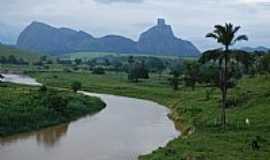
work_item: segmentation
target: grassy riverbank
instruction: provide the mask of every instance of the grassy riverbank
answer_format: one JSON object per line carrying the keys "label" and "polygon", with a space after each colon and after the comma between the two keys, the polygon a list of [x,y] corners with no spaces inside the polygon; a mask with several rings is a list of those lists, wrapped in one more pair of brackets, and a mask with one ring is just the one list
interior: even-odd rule
{"label": "grassy riverbank", "polygon": [[[214,89],[208,98],[206,95],[206,90],[212,90],[203,86],[197,87],[193,92],[190,88],[180,87],[179,91],[173,91],[169,86],[166,78],[159,79],[157,75],[148,80],[136,84],[128,82],[125,74],[121,73],[117,74],[113,73],[109,73],[105,75],[94,75],[87,73],[43,72],[45,73],[32,73],[39,81],[49,86],[62,87],[68,88],[73,81],[80,81],[84,90],[95,92],[115,94],[152,100],[167,106],[172,110],[171,116],[174,120],[178,128],[180,128],[184,135],[172,141],[165,148],[161,148],[149,155],[140,157],[141,160],[179,160],[181,159],[198,160],[264,160],[270,157],[270,80],[269,76],[258,76],[254,78],[245,78],[239,82],[238,86],[230,92],[230,98],[237,103],[237,107],[233,107],[228,110],[228,127],[224,133],[216,124],[219,113],[219,90]],[[260,149],[256,150],[252,149],[251,145],[254,140],[258,143]],[[250,125],[244,124],[247,117],[250,121]],[[194,133],[188,136],[188,134],[193,129]]]}
{"label": "grassy riverbank", "polygon": [[35,130],[62,123],[68,122],[76,119],[86,115],[94,113],[103,109],[105,105],[100,99],[92,97],[80,95],[69,91],[61,91],[52,89],[48,89],[44,88],[41,90],[37,87],[32,87],[9,84],[4,83],[0,83],[0,136],[8,136],[16,133]]}

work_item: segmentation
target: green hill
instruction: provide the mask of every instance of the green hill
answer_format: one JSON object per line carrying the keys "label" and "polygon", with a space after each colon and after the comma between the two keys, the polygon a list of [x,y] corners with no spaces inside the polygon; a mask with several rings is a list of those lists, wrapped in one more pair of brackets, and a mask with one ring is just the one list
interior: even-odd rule
{"label": "green hill", "polygon": [[36,53],[34,53],[30,52],[15,48],[15,47],[8,46],[1,44],[0,45],[0,57],[2,56],[7,57],[11,55],[13,55],[17,58],[21,58],[27,61],[32,62],[39,60],[39,59],[42,54]]}

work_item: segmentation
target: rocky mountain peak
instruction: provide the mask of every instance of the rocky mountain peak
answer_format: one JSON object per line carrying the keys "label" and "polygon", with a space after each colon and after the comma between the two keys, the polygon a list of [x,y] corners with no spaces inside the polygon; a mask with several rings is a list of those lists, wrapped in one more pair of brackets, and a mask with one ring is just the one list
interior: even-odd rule
{"label": "rocky mountain peak", "polygon": [[165,19],[161,18],[158,18],[158,23],[157,24],[158,26],[162,26],[166,25],[166,23]]}
{"label": "rocky mountain peak", "polygon": [[151,28],[145,32],[141,34],[140,39],[141,40],[142,40],[146,37],[158,38],[173,39],[175,38],[174,34],[172,30],[171,26],[166,24],[165,19],[163,19],[159,18],[157,22],[157,25]]}
{"label": "rocky mountain peak", "polygon": [[142,33],[139,39],[138,46],[138,48],[140,52],[156,54],[180,55],[193,56],[195,56],[199,54],[199,50],[190,42],[182,40],[174,35],[171,25],[167,25],[165,19],[158,18],[160,19],[157,20],[157,24],[153,27]]}

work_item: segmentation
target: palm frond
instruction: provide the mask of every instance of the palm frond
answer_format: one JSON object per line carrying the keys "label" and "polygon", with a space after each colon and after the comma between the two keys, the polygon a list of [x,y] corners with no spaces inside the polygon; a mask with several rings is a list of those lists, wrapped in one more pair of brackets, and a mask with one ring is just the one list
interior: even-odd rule
{"label": "palm frond", "polygon": [[217,48],[219,49],[208,50],[203,53],[202,54],[202,55],[199,60],[199,62],[203,64],[208,62],[211,61],[215,61],[219,59],[220,58],[223,51],[223,49],[221,48]]}
{"label": "palm frond", "polygon": [[248,41],[248,37],[245,35],[242,35],[238,36],[238,37],[234,39],[233,43],[235,43],[239,41]]}
{"label": "palm frond", "polygon": [[215,25],[214,28],[215,26],[215,31],[223,33],[227,32],[226,31],[225,27],[221,25]]}
{"label": "palm frond", "polygon": [[226,33],[230,33],[232,31],[233,25],[230,23],[225,23],[225,27]]}
{"label": "palm frond", "polygon": [[208,33],[206,36],[206,38],[211,38],[218,39],[218,35],[214,33]]}
{"label": "palm frond", "polygon": [[235,34],[238,32],[241,27],[242,26],[236,26],[233,31],[232,33]]}
{"label": "palm frond", "polygon": [[234,45],[236,42],[244,40],[248,40],[248,37],[245,35],[243,35],[236,37],[237,32],[239,31],[241,27],[239,26],[233,27],[235,26],[231,23],[225,23],[225,25],[215,25],[214,28],[215,28],[213,32],[206,35],[207,38],[212,38],[216,39],[218,43],[223,44],[227,51],[228,52],[230,46]]}

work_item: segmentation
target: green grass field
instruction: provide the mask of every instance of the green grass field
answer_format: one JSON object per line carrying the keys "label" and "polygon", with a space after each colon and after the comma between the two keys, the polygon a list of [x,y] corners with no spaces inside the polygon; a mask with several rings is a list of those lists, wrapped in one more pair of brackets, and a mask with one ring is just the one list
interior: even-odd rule
{"label": "green grass field", "polygon": [[5,83],[0,83],[0,137],[9,136],[16,133],[30,131],[39,129],[54,125],[72,121],[85,115],[94,113],[103,109],[105,105],[100,99],[92,97],[85,96],[68,91],[51,89],[47,89],[46,91],[40,91],[38,87],[30,87],[26,86],[9,84]]}
{"label": "green grass field", "polygon": [[[77,52],[73,53],[65,54],[59,57],[66,59],[73,60],[77,58],[85,60],[91,60],[98,57],[110,56],[120,56],[124,57],[128,56],[143,57],[153,57],[162,58],[171,59],[175,59],[180,58],[177,56],[163,56],[159,55],[143,54],[133,53],[135,54],[129,53],[118,53],[100,52]],[[179,57],[183,59],[192,60],[194,60],[198,58],[196,57]]]}
{"label": "green grass field", "polygon": [[73,59],[79,58],[85,60],[91,60],[98,57],[101,57],[111,55],[115,56],[119,55],[115,53],[111,53],[97,52],[77,52],[73,53],[70,53],[59,56],[64,59],[75,60]]}
{"label": "green grass field", "polygon": [[[228,109],[228,125],[226,131],[223,132],[221,128],[216,125],[217,124],[220,111],[219,106],[220,95],[219,90],[214,89],[212,94],[210,95],[210,99],[206,99],[206,90],[211,89],[199,85],[193,92],[190,88],[180,87],[179,91],[173,91],[167,81],[167,77],[163,77],[160,81],[157,75],[151,75],[151,80],[144,80],[139,83],[130,83],[127,79],[127,75],[123,73],[108,73],[105,75],[94,75],[87,72],[72,73],[56,72],[45,72],[41,73],[35,72],[30,74],[35,77],[41,82],[49,86],[62,87],[68,88],[74,80],[82,82],[83,90],[94,92],[115,94],[152,100],[169,107],[172,111],[170,117],[174,120],[177,127],[182,131],[183,135],[169,143],[166,147],[158,149],[151,154],[140,157],[140,160],[179,160],[183,159],[200,160],[267,160],[270,156],[270,76],[259,76],[252,78],[247,77],[240,81],[238,86],[230,92],[230,98],[235,99],[239,104],[235,107]],[[256,139],[260,147],[257,151],[253,149],[251,144]],[[247,117],[250,121],[250,125],[244,124]],[[187,134],[193,129],[194,134]]]}

